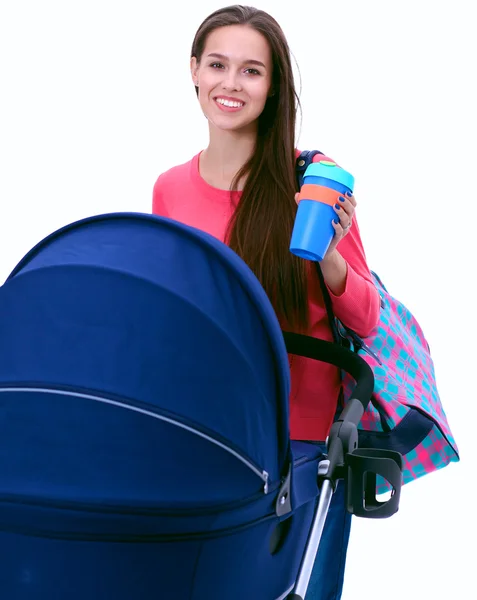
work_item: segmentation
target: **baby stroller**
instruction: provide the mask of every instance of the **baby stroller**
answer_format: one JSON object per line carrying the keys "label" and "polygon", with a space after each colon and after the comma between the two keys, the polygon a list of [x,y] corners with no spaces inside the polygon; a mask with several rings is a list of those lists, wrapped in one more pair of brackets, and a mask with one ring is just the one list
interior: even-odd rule
{"label": "baby stroller", "polygon": [[[367,364],[351,352],[329,343],[282,332],[270,303],[254,275],[233,251],[208,235],[167,219],[137,213],[118,213],[88,218],[67,226],[44,239],[25,256],[0,289],[0,597],[6,600],[100,599],[253,600],[303,599],[334,486],[342,478],[347,486],[348,510],[364,517],[388,517],[398,509],[401,475],[399,454],[357,448],[357,425],[373,389],[373,375]],[[288,427],[289,370],[287,351],[329,361],[348,371],[358,381],[353,398],[333,427],[325,456],[312,444],[290,442]],[[395,488],[388,502],[375,502],[376,476],[384,476]]]}

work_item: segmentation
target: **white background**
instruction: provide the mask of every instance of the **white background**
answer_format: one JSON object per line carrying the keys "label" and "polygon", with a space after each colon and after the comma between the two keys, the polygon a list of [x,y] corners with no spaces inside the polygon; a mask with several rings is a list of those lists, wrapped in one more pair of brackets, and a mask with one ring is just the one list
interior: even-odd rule
{"label": "white background", "polygon": [[[272,0],[257,4],[277,18],[286,33],[301,74],[303,117],[299,148],[320,148],[355,175],[359,219],[370,266],[383,277],[385,285],[415,312],[431,343],[443,403],[461,450],[462,461],[403,488],[400,513],[387,521],[355,520],[343,599],[476,599],[475,577],[476,433],[475,257],[476,215],[476,35],[471,1],[344,1],[276,2]],[[150,212],[154,180],[164,170],[191,157],[207,143],[207,124],[199,109],[189,76],[189,51],[195,31],[203,18],[223,3],[101,0],[26,1],[0,0],[0,281],[4,280],[18,261],[35,243],[60,226],[93,214],[125,210]]]}

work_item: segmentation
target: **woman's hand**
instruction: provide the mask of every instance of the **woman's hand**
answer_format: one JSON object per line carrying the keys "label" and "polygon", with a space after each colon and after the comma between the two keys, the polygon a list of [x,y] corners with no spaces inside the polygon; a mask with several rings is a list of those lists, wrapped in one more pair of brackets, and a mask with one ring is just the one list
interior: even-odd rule
{"label": "woman's hand", "polygon": [[[337,203],[333,208],[338,217],[337,219],[332,221],[332,225],[335,231],[335,234],[331,242],[327,252],[324,258],[328,257],[336,248],[340,241],[349,233],[352,223],[355,210],[357,203],[352,193],[347,192],[346,194],[337,196],[338,199]],[[299,193],[295,194],[295,200],[298,204]]]}
{"label": "woman's hand", "polygon": [[335,212],[338,216],[338,222],[333,221],[332,224],[335,230],[335,234],[330,244],[327,254],[328,254],[335,250],[340,241],[348,234],[352,225],[355,210],[357,203],[352,193],[348,192],[345,194],[339,196],[337,204],[333,207]]}

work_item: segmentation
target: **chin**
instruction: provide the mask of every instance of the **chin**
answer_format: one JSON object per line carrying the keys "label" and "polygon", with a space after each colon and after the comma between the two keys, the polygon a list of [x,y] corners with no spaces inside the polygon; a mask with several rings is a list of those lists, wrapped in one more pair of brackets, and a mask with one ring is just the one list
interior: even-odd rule
{"label": "chin", "polygon": [[257,129],[258,119],[250,120],[242,120],[227,118],[223,119],[213,118],[208,118],[210,124],[217,129],[222,131],[233,132],[244,132],[256,131]]}

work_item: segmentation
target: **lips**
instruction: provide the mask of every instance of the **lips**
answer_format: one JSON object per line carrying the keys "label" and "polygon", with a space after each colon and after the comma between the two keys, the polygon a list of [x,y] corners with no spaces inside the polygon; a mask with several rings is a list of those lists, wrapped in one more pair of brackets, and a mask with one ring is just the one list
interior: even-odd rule
{"label": "lips", "polygon": [[224,96],[218,96],[213,99],[219,107],[224,110],[240,110],[245,104],[245,102],[237,98],[230,97]]}

